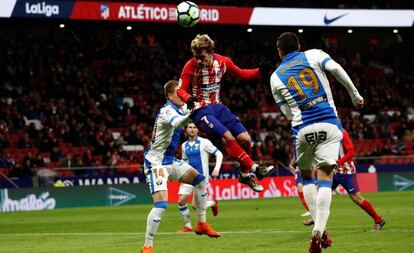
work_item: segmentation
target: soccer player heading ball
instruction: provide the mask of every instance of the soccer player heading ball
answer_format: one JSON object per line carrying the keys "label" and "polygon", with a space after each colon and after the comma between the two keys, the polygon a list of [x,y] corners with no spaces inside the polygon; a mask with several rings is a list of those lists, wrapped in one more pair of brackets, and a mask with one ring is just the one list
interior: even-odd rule
{"label": "soccer player heading ball", "polygon": [[[323,51],[315,49],[299,52],[300,48],[299,39],[295,34],[287,32],[279,36],[277,40],[277,49],[282,62],[271,77],[271,88],[275,101],[285,115],[291,120],[296,164],[300,169],[303,180],[303,191],[305,199],[312,217],[315,222],[309,252],[314,253],[322,252],[322,247],[329,246],[330,240],[325,232],[325,228],[329,217],[332,194],[331,190],[333,177],[333,171],[337,166],[340,145],[342,138],[342,126],[338,118],[328,80],[324,71],[329,71],[347,89],[356,108],[363,108],[364,100],[342,67]],[[313,179],[312,170],[315,166],[317,170],[318,189]]]}
{"label": "soccer player heading ball", "polygon": [[186,102],[189,109],[193,108],[195,103],[199,103],[202,107],[192,112],[191,117],[196,126],[209,135],[221,139],[227,152],[231,157],[239,162],[241,167],[239,181],[250,186],[253,190],[258,192],[263,191],[263,186],[253,179],[252,171],[259,180],[267,176],[273,168],[273,166],[268,167],[259,165],[254,163],[251,158],[251,139],[246,129],[241,122],[226,106],[221,103],[220,96],[221,82],[225,74],[228,73],[235,78],[245,80],[259,79],[269,68],[269,64],[263,64],[260,68],[250,69],[241,69],[234,64],[232,60],[227,57],[214,53],[214,41],[206,34],[202,34],[196,36],[191,43],[191,49],[194,57],[187,62],[183,69],[179,80],[181,87],[177,94]]}

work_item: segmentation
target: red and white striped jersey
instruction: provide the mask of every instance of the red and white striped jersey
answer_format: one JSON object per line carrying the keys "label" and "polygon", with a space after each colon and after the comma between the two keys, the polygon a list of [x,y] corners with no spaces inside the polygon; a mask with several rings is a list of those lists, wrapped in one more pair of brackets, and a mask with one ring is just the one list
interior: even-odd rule
{"label": "red and white striped jersey", "polygon": [[185,102],[190,96],[196,96],[201,106],[205,106],[209,104],[214,104],[221,103],[220,96],[221,82],[224,76],[228,72],[233,78],[244,80],[257,79],[261,76],[258,68],[254,69],[241,69],[234,64],[232,60],[227,57],[217,54],[213,54],[212,63],[207,67],[199,67],[195,58],[190,59],[185,65],[182,71],[179,82],[181,86],[177,93]]}
{"label": "red and white striped jersey", "polygon": [[339,157],[338,164],[338,168],[336,169],[336,173],[343,174],[352,174],[356,173],[356,169],[353,160],[352,160],[356,153],[352,142],[349,134],[344,128],[343,131],[343,135],[342,144],[340,147]]}

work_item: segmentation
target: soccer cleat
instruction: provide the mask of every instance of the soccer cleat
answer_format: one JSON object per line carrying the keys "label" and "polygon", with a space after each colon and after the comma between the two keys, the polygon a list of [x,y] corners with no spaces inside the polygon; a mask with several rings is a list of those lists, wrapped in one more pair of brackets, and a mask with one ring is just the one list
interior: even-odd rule
{"label": "soccer cleat", "polygon": [[321,247],[325,249],[332,246],[332,241],[328,232],[326,231],[324,231],[321,238]]}
{"label": "soccer cleat", "polygon": [[178,233],[193,232],[193,229],[187,226],[184,226],[183,228],[177,231]]}
{"label": "soccer cleat", "polygon": [[215,199],[213,200],[215,204],[211,207],[212,209],[213,216],[217,216],[218,214],[219,209],[218,206],[218,201]]}
{"label": "soccer cleat", "polygon": [[308,211],[302,214],[300,215],[303,217],[311,216],[310,212]]}
{"label": "soccer cleat", "polygon": [[255,171],[254,172],[258,180],[261,180],[266,177],[270,174],[274,167],[275,166],[270,166],[258,165],[255,169]]}
{"label": "soccer cleat", "polygon": [[303,221],[303,223],[305,226],[309,226],[314,225],[314,223],[313,219],[310,219]]}
{"label": "soccer cleat", "polygon": [[221,236],[222,235],[212,229],[209,224],[208,224],[205,222],[198,222],[196,227],[195,232],[198,235],[202,235],[204,234],[212,238],[216,238]]}
{"label": "soccer cleat", "polygon": [[239,175],[239,182],[247,185],[254,191],[256,192],[260,192],[264,190],[263,186],[256,181],[252,176],[248,176],[244,177],[240,174]]}
{"label": "soccer cleat", "polygon": [[375,223],[373,228],[378,231],[382,229],[382,228],[385,224],[385,220],[383,219],[379,222],[377,222]]}
{"label": "soccer cleat", "polygon": [[309,249],[309,253],[321,253],[322,251],[321,242],[321,238],[317,236],[312,236],[310,245]]}
{"label": "soccer cleat", "polygon": [[144,245],[141,250],[141,253],[154,253],[153,247],[152,246],[148,246],[148,247]]}

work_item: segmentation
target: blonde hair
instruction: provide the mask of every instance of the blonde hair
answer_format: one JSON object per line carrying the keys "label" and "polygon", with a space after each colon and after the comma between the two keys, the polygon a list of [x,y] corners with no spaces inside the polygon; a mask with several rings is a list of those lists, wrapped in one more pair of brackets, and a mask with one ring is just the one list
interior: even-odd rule
{"label": "blonde hair", "polygon": [[169,97],[168,99],[168,94],[173,94],[175,89],[179,84],[179,82],[175,80],[169,80],[164,86],[164,92],[167,99],[168,101]]}
{"label": "blonde hair", "polygon": [[212,52],[214,49],[215,44],[213,40],[206,34],[199,34],[192,40],[191,44],[191,48],[193,52],[198,52],[204,49],[205,49],[209,52]]}

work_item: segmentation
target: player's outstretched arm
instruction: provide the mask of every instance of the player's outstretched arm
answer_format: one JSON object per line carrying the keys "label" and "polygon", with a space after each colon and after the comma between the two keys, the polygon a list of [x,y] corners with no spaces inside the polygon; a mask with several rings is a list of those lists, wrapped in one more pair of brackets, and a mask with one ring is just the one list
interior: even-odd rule
{"label": "player's outstretched arm", "polygon": [[362,96],[359,93],[349,76],[346,72],[342,67],[342,66],[337,63],[333,60],[331,58],[325,65],[325,70],[326,70],[332,73],[337,80],[347,89],[352,99],[354,106],[358,109],[362,108],[364,105],[364,100]]}
{"label": "player's outstretched arm", "polygon": [[192,81],[194,74],[195,70],[191,60],[185,64],[185,65],[180,76],[179,83],[180,87],[178,91],[177,90],[177,95],[186,102],[191,97],[190,90],[190,84]]}
{"label": "player's outstretched arm", "polygon": [[261,74],[259,68],[251,69],[242,69],[235,65],[233,61],[229,58],[225,57],[223,57],[226,63],[226,66],[230,75],[236,79],[245,80],[259,79],[261,76]]}

